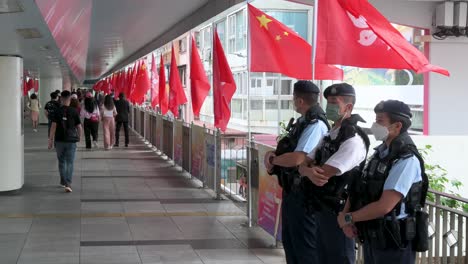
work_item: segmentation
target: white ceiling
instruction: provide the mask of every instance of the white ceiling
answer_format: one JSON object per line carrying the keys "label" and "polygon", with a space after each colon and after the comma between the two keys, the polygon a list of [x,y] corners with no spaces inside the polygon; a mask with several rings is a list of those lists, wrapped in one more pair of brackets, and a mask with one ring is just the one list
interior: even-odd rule
{"label": "white ceiling", "polygon": [[[229,8],[244,1],[240,0],[110,0],[92,0],[92,8],[88,48],[77,51],[85,54],[76,54],[77,58],[82,56],[86,59],[84,76],[78,76],[79,82],[88,79],[95,79],[121,67],[165,44],[193,28],[204,21]],[[65,50],[59,40],[55,41],[43,16],[37,4],[41,5],[42,13],[47,16],[47,8],[43,6],[52,6],[54,2],[63,0],[0,0],[0,2],[17,2],[23,7],[23,12],[16,13],[0,14],[0,54],[10,54],[19,55],[24,58],[24,68],[36,76],[45,77],[59,77],[63,76],[67,79],[78,80],[71,70],[60,49]],[[24,39],[15,32],[19,28],[37,28],[43,37],[36,39]],[[75,32],[69,32],[72,27],[71,23],[64,23],[64,35],[68,36],[67,42],[73,42]],[[40,46],[47,46],[50,50],[42,51]],[[66,1],[82,2],[90,0],[67,0]],[[75,73],[77,65],[72,65]],[[86,36],[80,36],[79,39],[86,39]],[[48,14],[60,11],[53,10]],[[65,13],[71,15],[79,16],[75,14]],[[80,34],[87,31],[83,29]],[[55,31],[54,36],[58,37]]]}
{"label": "white ceiling", "polygon": [[[12,13],[0,13],[0,54],[9,55],[21,55],[24,59],[24,67],[25,71],[29,71],[33,77],[60,77],[64,74],[68,80],[70,76],[68,67],[61,55],[49,30],[33,0],[3,0],[2,3],[14,4],[19,3],[24,12]],[[29,39],[25,39],[15,32],[17,28],[34,28],[38,30],[42,36],[41,38]],[[48,50],[40,50],[43,48],[48,48]]]}

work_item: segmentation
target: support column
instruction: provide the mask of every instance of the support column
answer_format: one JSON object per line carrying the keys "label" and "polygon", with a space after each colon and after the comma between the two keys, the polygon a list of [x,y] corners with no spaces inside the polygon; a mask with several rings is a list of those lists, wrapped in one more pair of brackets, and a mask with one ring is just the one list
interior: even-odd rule
{"label": "support column", "polygon": [[0,167],[2,171],[0,179],[0,192],[20,189],[24,183],[24,156],[23,152],[24,148],[23,109],[22,91],[23,65],[23,59],[15,56],[2,56],[0,58],[0,121],[2,128],[0,140]]}
{"label": "support column", "polygon": [[429,59],[431,63],[445,68],[450,71],[451,77],[446,77],[439,74],[429,73],[428,106],[429,135],[433,136],[452,135],[468,135],[468,123],[464,121],[466,118],[466,98],[468,98],[468,88],[467,90],[468,76],[466,70],[466,61],[468,61],[468,40],[465,38],[448,38],[442,41],[432,40],[430,44],[430,54]]}
{"label": "support column", "polygon": [[40,78],[39,83],[40,81],[39,98],[40,102],[42,106],[42,109],[40,109],[39,123],[42,124],[46,124],[49,122],[48,121],[44,113],[44,108],[46,103],[51,100],[50,96],[50,92],[51,93],[57,90],[62,90],[62,78]]}

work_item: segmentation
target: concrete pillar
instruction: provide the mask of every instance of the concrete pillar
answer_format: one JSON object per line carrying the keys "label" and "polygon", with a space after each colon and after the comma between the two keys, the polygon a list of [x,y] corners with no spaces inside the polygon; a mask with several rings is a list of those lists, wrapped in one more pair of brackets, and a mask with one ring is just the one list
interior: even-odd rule
{"label": "concrete pillar", "polygon": [[46,103],[51,100],[50,95],[50,93],[55,91],[58,90],[62,91],[62,78],[40,78],[39,83],[40,81],[39,98],[39,99],[43,108],[41,110],[39,121],[40,124],[47,124],[48,120],[44,114],[44,108]]}
{"label": "concrete pillar", "polygon": [[431,63],[445,68],[450,71],[451,75],[449,78],[439,74],[430,73],[428,94],[429,98],[429,114],[428,118],[429,124],[429,135],[468,135],[468,122],[464,122],[467,116],[466,103],[468,96],[468,78],[466,62],[468,61],[468,40],[465,38],[449,38],[441,41],[433,40],[430,44],[430,56],[429,58]]}
{"label": "concrete pillar", "polygon": [[23,70],[23,58],[14,56],[0,55],[0,89],[1,93],[0,100],[0,121],[2,128],[0,140],[0,166],[1,170],[0,185],[0,192],[20,189],[24,183],[24,140],[22,86]]}

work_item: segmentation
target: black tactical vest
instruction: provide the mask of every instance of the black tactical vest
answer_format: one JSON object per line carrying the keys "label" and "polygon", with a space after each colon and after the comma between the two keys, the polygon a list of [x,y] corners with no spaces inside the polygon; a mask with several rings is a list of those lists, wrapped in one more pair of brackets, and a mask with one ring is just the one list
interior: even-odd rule
{"label": "black tactical vest", "polygon": [[[365,160],[360,165],[347,172],[344,173],[340,176],[335,176],[330,178],[327,184],[321,187],[319,187],[312,183],[307,177],[303,177],[303,187],[305,191],[305,198],[306,208],[310,211],[318,211],[325,210],[337,213],[343,209],[349,193],[349,189],[355,178],[358,177],[364,168]],[[324,138],[321,148],[316,151],[315,156],[316,165],[323,166],[330,157],[337,152],[342,143],[358,134],[363,140],[367,151],[370,144],[367,134],[357,125],[357,122],[366,122],[358,115],[350,115],[352,116],[343,121],[337,136],[333,141],[329,135]]]}
{"label": "black tactical vest", "polygon": [[401,207],[401,203],[405,201],[405,211],[409,214],[413,213],[417,206],[423,206],[425,202],[421,204],[421,198],[425,200],[425,196],[428,186],[428,180],[424,170],[424,162],[408,133],[403,133],[392,141],[389,149],[389,153],[385,158],[380,158],[379,148],[376,148],[376,151],[366,166],[362,175],[353,188],[353,192],[351,196],[351,211],[355,211],[367,205],[380,199],[383,192],[383,188],[386,180],[392,167],[397,161],[409,158],[413,156],[417,157],[420,163],[422,176],[422,181],[413,184],[407,196],[395,206],[394,210],[399,214]]}
{"label": "black tactical vest", "polygon": [[[288,130],[288,134],[279,141],[277,147],[275,151],[275,155],[279,156],[286,153],[294,152],[297,146],[302,133],[309,125],[314,124],[320,120],[325,123],[329,131],[330,127],[323,109],[319,105],[315,105],[309,109],[304,117],[298,119]],[[278,166],[274,166],[271,174],[278,175],[278,180],[280,185],[287,194],[289,192],[293,181],[295,177],[299,176],[298,172],[296,167],[292,168],[287,168]]]}
{"label": "black tactical vest", "polygon": [[[402,243],[406,240],[421,239],[413,246],[413,250],[422,251],[418,249],[421,243],[425,243],[424,239],[427,239],[427,235],[421,235],[424,229],[424,224],[427,232],[427,225],[419,220],[421,214],[424,207],[428,188],[428,179],[425,173],[423,160],[411,138],[408,133],[404,133],[393,140],[389,148],[389,153],[385,158],[380,158],[379,148],[377,148],[364,170],[361,176],[356,182],[350,195],[351,211],[355,211],[367,205],[380,199],[385,182],[393,165],[399,160],[410,158],[414,155],[420,161],[422,181],[413,184],[407,196],[399,202],[391,212],[382,219],[378,219],[357,223],[356,226],[359,231],[361,240],[378,241],[382,248],[386,248],[390,245],[402,247]],[[408,229],[406,222],[399,223],[395,218],[400,212],[402,202],[405,202],[405,211],[410,219],[415,218],[419,223],[413,223],[415,231],[414,238],[410,236],[401,235],[398,230],[394,232],[388,227],[383,230],[383,226],[392,226],[392,222],[402,226],[397,228],[400,230]],[[388,221],[391,224],[385,223],[385,219],[393,219]],[[392,233],[391,237],[385,234]],[[400,238],[395,241],[396,236]]]}

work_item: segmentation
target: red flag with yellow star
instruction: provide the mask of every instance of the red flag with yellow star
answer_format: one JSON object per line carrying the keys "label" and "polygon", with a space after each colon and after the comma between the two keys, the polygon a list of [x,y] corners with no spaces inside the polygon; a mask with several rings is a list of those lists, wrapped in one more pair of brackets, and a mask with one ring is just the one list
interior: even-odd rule
{"label": "red flag with yellow star", "polygon": [[[312,49],[311,45],[294,31],[277,20],[249,4],[248,3],[249,18],[251,55],[250,70],[253,72],[270,72],[281,73],[288,76],[299,79],[312,79]],[[319,80],[343,80],[343,71],[335,66],[321,64],[317,64],[315,68],[315,74],[314,79]]]}

